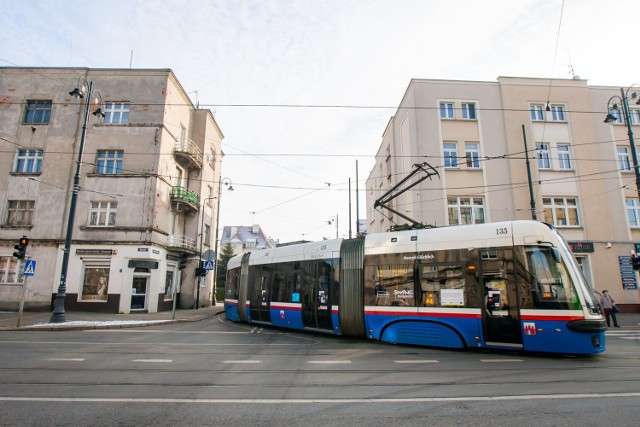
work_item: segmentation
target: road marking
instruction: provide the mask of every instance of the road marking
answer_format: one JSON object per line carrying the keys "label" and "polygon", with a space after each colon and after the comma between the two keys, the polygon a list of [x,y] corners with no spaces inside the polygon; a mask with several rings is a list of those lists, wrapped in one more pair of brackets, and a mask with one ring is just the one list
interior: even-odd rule
{"label": "road marking", "polygon": [[78,361],[80,362],[86,360],[83,358],[48,358],[44,360],[55,361]]}
{"label": "road marking", "polygon": [[263,329],[262,327],[255,327],[249,331],[250,334],[257,333],[259,334],[262,333]]}
{"label": "road marking", "polygon": [[309,361],[306,363],[313,364],[351,364],[351,361],[349,360],[335,360],[333,361]]}
{"label": "road marking", "polygon": [[177,334],[221,334],[221,335],[228,334],[232,334],[236,335],[241,334],[247,334],[247,332],[243,332],[233,331],[229,332],[221,331],[166,331],[160,330],[138,329],[97,329],[93,330],[86,330],[82,332],[95,333],[101,332],[114,333],[154,333]]}
{"label": "road marking", "polygon": [[523,362],[523,360],[521,359],[482,359],[479,361],[486,363],[502,363],[519,362]]}
{"label": "road marking", "polygon": [[396,360],[393,362],[400,364],[422,364],[435,363],[439,363],[439,361],[437,360]]}
{"label": "road marking", "polygon": [[228,361],[223,361],[224,364],[258,364],[263,362],[260,360],[226,360]]}
{"label": "road marking", "polygon": [[625,337],[619,336],[618,338],[622,339],[631,340],[640,340],[640,336]]}
{"label": "road marking", "polygon": [[[26,344],[49,345],[57,344],[60,345],[70,345],[74,346],[81,345],[88,345],[95,346],[99,345],[110,346],[120,345],[127,346],[131,346],[135,345],[142,346],[149,346],[149,343],[139,342],[94,342],[72,341],[68,342],[60,341],[0,341],[0,344]],[[256,346],[255,343],[238,344],[212,343],[181,343],[170,342],[166,343],[154,343],[154,345],[159,345],[175,347],[199,347],[232,346]],[[264,343],[259,346],[298,346],[301,344],[285,343]]]}
{"label": "road marking", "polygon": [[155,403],[164,404],[171,403],[204,404],[220,403],[235,404],[246,404],[250,403],[261,404],[301,404],[334,403],[340,404],[347,403],[390,403],[394,404],[401,403],[415,403],[420,404],[424,403],[489,401],[522,401],[566,399],[593,399],[631,397],[640,397],[640,392],[596,393],[590,394],[584,393],[539,395],[541,394],[509,396],[511,395],[484,396],[442,397],[394,398],[319,398],[297,399],[259,399],[191,398],[135,398],[129,397],[117,398],[51,397],[0,396],[0,401],[29,402],[59,402],[70,403],[74,402],[85,403],[89,402],[96,403]]}
{"label": "road marking", "polygon": [[168,359],[134,359],[133,362],[148,363],[170,363],[174,360]]}

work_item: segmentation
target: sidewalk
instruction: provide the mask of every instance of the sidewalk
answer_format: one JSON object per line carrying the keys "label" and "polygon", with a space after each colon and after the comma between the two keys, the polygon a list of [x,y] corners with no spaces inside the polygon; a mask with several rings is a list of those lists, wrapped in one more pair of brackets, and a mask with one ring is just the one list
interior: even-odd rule
{"label": "sidewalk", "polygon": [[0,331],[49,331],[128,328],[160,325],[174,323],[200,321],[220,314],[225,311],[221,302],[216,305],[197,309],[176,309],[174,320],[172,311],[153,313],[135,313],[123,314],[65,311],[65,323],[50,323],[51,312],[23,312],[21,326],[17,328],[18,312],[0,312]]}

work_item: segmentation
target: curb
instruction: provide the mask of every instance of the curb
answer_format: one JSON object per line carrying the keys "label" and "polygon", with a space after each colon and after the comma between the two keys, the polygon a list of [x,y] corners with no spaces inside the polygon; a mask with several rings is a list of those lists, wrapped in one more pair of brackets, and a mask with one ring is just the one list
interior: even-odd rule
{"label": "curb", "polygon": [[[61,324],[58,326],[36,326],[30,325],[18,327],[0,327],[0,331],[39,331],[54,332],[67,331],[90,330],[121,329],[135,328],[153,326],[202,321],[219,315],[223,313],[221,310],[220,312],[209,315],[202,315],[197,317],[166,320],[153,320],[141,321],[137,323],[109,324],[99,325],[101,324],[85,325],[69,325]],[[108,323],[108,321],[103,322]]]}

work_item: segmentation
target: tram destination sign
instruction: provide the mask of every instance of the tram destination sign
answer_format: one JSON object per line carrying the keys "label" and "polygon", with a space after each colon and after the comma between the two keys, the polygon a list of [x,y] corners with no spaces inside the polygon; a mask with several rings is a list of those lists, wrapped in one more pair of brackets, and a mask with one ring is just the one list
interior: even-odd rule
{"label": "tram destination sign", "polygon": [[623,289],[628,290],[636,289],[638,288],[636,271],[633,268],[631,258],[630,256],[619,256],[619,266],[620,270]]}

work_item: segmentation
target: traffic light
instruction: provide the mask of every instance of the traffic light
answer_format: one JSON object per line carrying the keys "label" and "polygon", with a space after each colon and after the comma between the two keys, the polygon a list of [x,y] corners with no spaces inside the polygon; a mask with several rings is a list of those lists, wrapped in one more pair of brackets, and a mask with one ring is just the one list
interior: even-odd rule
{"label": "traffic light", "polygon": [[179,264],[179,270],[183,270],[186,266],[187,260],[186,254],[182,254],[180,257]]}
{"label": "traffic light", "polygon": [[19,259],[24,259],[26,254],[26,249],[30,240],[27,237],[23,236],[17,245],[14,245],[14,249],[16,249],[16,251],[12,255]]}
{"label": "traffic light", "polygon": [[199,267],[196,267],[195,272],[196,277],[201,276],[201,277],[206,276],[207,272],[207,270],[203,268]]}
{"label": "traffic light", "polygon": [[633,253],[631,257],[632,265],[633,269],[636,270],[640,270],[640,256],[636,255],[638,254]]}

